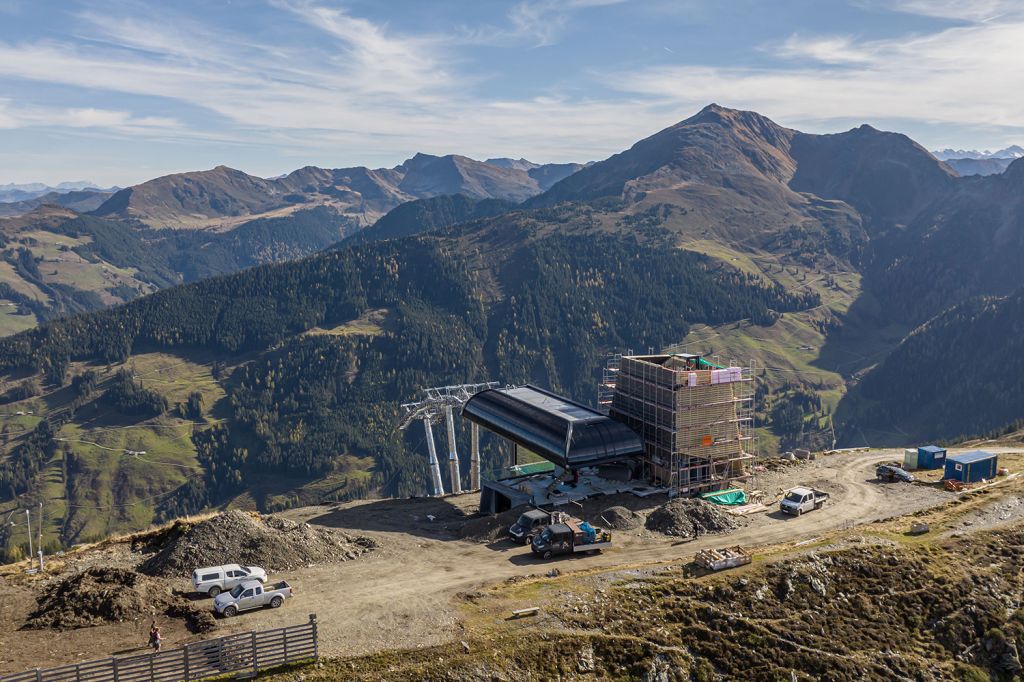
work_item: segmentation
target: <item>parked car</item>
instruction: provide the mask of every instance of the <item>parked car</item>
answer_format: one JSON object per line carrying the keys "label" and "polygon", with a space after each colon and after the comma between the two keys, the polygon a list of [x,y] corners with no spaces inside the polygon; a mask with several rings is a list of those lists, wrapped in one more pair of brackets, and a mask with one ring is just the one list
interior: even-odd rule
{"label": "parked car", "polygon": [[255,580],[249,580],[235,586],[231,591],[220,594],[214,600],[214,608],[217,613],[226,617],[232,617],[242,611],[265,607],[278,608],[283,604],[284,600],[293,596],[293,591],[290,585],[285,581],[281,581],[270,587],[265,588],[262,582]]}
{"label": "parked car", "polygon": [[788,491],[780,502],[780,510],[784,513],[799,516],[808,511],[819,509],[829,500],[829,493],[806,487],[797,487]]}
{"label": "parked car", "polygon": [[220,566],[200,568],[193,571],[192,578],[193,587],[197,592],[213,597],[230,590],[245,581],[254,580],[262,583],[267,580],[267,573],[263,568],[254,566],[246,567],[235,564],[229,564]]}
{"label": "parked car", "polygon": [[906,482],[914,482],[915,478],[912,474],[895,464],[882,464],[876,468],[876,477],[880,480],[888,482],[893,482],[897,481]]}

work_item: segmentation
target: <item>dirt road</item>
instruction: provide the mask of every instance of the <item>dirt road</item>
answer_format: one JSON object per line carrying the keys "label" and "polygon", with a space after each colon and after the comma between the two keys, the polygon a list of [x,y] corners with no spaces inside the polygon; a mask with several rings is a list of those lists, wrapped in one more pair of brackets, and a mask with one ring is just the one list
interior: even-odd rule
{"label": "dirt road", "polygon": [[[744,526],[726,535],[706,536],[687,543],[642,529],[615,533],[615,548],[599,555],[570,557],[553,563],[536,560],[527,548],[502,541],[485,544],[459,539],[454,529],[464,523],[474,507],[476,495],[440,499],[367,501],[332,507],[313,507],[293,510],[285,515],[314,524],[345,528],[377,539],[381,548],[355,561],[313,566],[272,576],[289,580],[297,594],[282,609],[253,612],[222,622],[210,636],[304,622],[309,613],[319,614],[322,655],[333,657],[355,656],[383,650],[429,646],[459,639],[462,627],[456,594],[473,592],[513,577],[542,574],[556,565],[561,572],[687,561],[700,549],[738,544],[753,547],[807,540],[836,529],[902,515],[943,504],[955,496],[936,487],[878,483],[874,479],[875,464],[901,456],[900,451],[876,451],[837,454],[764,475],[763,487],[770,497],[782,489],[804,483],[823,488],[833,495],[827,508],[794,518],[774,512],[747,517]],[[35,600],[0,586],[0,670],[11,671],[101,657],[144,639],[138,623],[124,623],[59,633],[17,630]],[[166,644],[172,647],[191,637],[172,623]]]}
{"label": "dirt road", "polygon": [[[947,502],[953,496],[938,489],[878,483],[874,480],[874,466],[903,453],[876,450],[864,453],[832,455],[793,469],[789,486],[802,482],[825,487],[832,493],[832,503],[823,510],[796,517],[773,513],[755,515],[746,526],[726,535],[707,536],[685,543],[652,533],[617,533],[616,548],[598,555],[575,556],[556,562],[537,561],[526,548],[502,541],[486,545],[458,540],[439,540],[412,537],[403,532],[381,531],[383,550],[359,562],[309,568],[286,577],[302,591],[285,609],[248,614],[218,630],[274,627],[302,620],[308,611],[320,614],[323,652],[329,656],[353,656],[391,648],[435,645],[458,637],[461,627],[453,599],[458,593],[471,592],[512,577],[544,573],[555,565],[563,572],[648,563],[688,561],[699,549],[731,545],[760,546],[813,538],[831,530],[905,514]],[[294,516],[331,526],[332,514],[319,514],[314,510],[297,510]]]}

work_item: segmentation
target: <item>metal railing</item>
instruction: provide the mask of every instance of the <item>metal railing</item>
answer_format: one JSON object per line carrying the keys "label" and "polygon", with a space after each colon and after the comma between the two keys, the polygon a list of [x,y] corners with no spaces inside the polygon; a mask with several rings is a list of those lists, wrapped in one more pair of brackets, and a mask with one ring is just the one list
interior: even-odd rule
{"label": "metal railing", "polygon": [[318,636],[316,615],[311,613],[308,623],[263,631],[253,631],[191,643],[183,647],[143,654],[103,659],[44,669],[39,668],[19,673],[0,674],[0,682],[190,682],[233,673],[250,671],[254,673],[286,664],[315,661],[318,657]]}

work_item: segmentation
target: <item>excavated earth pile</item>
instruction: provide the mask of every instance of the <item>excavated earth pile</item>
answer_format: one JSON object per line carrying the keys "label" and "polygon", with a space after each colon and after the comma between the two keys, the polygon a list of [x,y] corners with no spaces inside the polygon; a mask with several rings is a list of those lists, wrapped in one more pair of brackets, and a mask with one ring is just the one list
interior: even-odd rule
{"label": "excavated earth pile", "polygon": [[37,599],[37,608],[29,617],[25,625],[27,629],[49,629],[64,630],[151,618],[160,614],[183,618],[191,632],[205,632],[215,627],[215,621],[210,613],[196,607],[183,597],[174,593],[159,581],[132,571],[118,568],[93,567],[51,583]]}
{"label": "excavated earth pile", "polygon": [[181,521],[136,549],[144,552],[155,551],[154,555],[140,563],[139,570],[148,575],[167,577],[182,577],[190,575],[195,568],[233,563],[259,566],[271,571],[289,570],[314,564],[353,560],[375,549],[378,545],[372,538],[351,535],[337,530],[300,523],[272,516],[265,516],[236,510],[222,513],[193,525]]}
{"label": "excavated earth pile", "polygon": [[736,529],[739,525],[733,517],[712,503],[697,499],[687,498],[679,498],[670,501],[653,511],[648,517],[646,523],[646,529],[672,536],[693,538],[701,535],[723,533]]}
{"label": "excavated earth pile", "polygon": [[612,506],[602,512],[599,517],[609,529],[616,530],[630,530],[636,528],[641,525],[643,521],[643,517],[635,512],[622,506]]}

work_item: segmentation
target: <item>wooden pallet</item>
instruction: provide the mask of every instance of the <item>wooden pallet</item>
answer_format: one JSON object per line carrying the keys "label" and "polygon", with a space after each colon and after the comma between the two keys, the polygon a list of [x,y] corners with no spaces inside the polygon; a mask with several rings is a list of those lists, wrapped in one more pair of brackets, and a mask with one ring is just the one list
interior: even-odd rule
{"label": "wooden pallet", "polygon": [[752,554],[738,545],[730,548],[700,550],[695,556],[695,563],[710,570],[716,571],[752,563]]}

